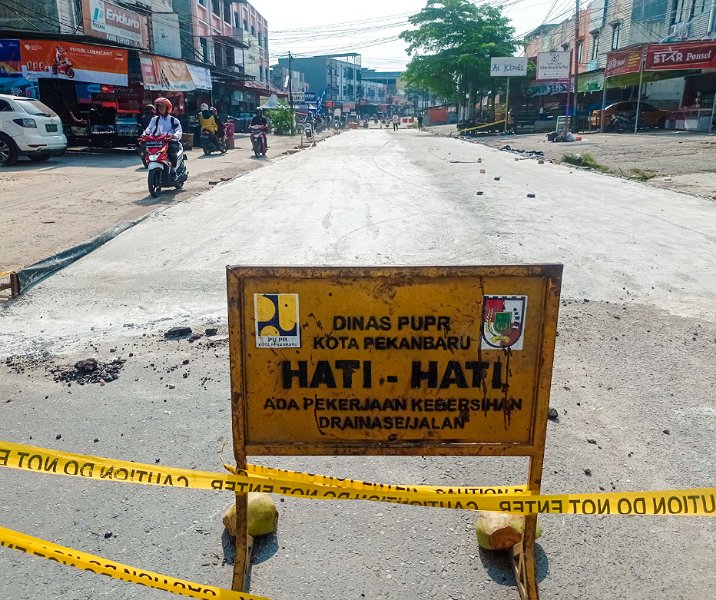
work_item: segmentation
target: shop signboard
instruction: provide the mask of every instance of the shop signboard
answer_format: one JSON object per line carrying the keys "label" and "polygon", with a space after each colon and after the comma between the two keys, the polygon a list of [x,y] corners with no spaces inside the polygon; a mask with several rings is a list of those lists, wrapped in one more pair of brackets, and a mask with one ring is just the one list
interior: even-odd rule
{"label": "shop signboard", "polygon": [[181,92],[192,91],[198,88],[186,63],[181,61],[158,56],[153,56],[140,54],[140,66],[145,89],[153,91],[168,91]]}
{"label": "shop signboard", "polygon": [[149,31],[146,16],[140,14],[104,0],[82,0],[84,30],[86,35],[112,41],[139,48],[149,48]]}
{"label": "shop signboard", "polygon": [[610,77],[632,73],[639,72],[642,54],[642,49],[636,50],[612,52],[607,53],[607,60],[605,70],[605,77]]}
{"label": "shop signboard", "polygon": [[314,91],[308,91],[304,92],[304,98],[306,102],[315,102],[317,99],[317,93]]}
{"label": "shop signboard", "polygon": [[697,41],[671,44],[648,44],[647,49],[645,71],[671,70],[706,69],[716,69],[716,41]]}
{"label": "shop signboard", "polygon": [[0,94],[9,94],[18,96],[37,97],[37,85],[23,77],[21,63],[21,58],[20,41],[16,39],[0,39]]}
{"label": "shop signboard", "polygon": [[128,54],[127,50],[64,41],[36,40],[20,40],[22,75],[31,82],[41,78],[52,78],[122,86],[128,86]]}
{"label": "shop signboard", "polygon": [[527,76],[527,57],[491,57],[491,65],[490,76],[509,77]]}
{"label": "shop signboard", "polygon": [[526,90],[526,95],[531,96],[542,96],[565,93],[573,91],[573,85],[571,80],[565,79],[564,80],[542,81],[531,81]]}
{"label": "shop signboard", "polygon": [[21,75],[21,69],[20,46],[19,40],[11,39],[0,39],[0,77],[16,77]]}
{"label": "shop signboard", "polygon": [[604,78],[604,74],[601,72],[595,72],[583,74],[580,75],[578,83],[578,91],[581,93],[585,93],[601,91],[603,90]]}
{"label": "shop signboard", "polygon": [[547,79],[567,79],[570,75],[570,67],[571,53],[568,51],[555,51],[553,52],[542,52],[538,53],[537,62],[537,74],[536,79],[540,80]]}

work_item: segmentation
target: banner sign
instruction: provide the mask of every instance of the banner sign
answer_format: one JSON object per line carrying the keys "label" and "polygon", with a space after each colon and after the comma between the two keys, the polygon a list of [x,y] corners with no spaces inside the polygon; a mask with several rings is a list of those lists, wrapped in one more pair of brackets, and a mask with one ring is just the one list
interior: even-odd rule
{"label": "banner sign", "polygon": [[670,44],[648,44],[647,51],[645,69],[650,71],[667,70],[710,69],[716,69],[716,42],[702,41]]}
{"label": "banner sign", "polygon": [[642,49],[629,51],[613,52],[607,53],[607,58],[605,70],[605,77],[610,77],[632,73],[639,72],[642,54]]}
{"label": "banner sign", "polygon": [[32,40],[20,40],[22,76],[31,81],[40,78],[54,78],[122,86],[128,86],[128,54],[127,50],[64,41]]}
{"label": "banner sign", "polygon": [[570,75],[570,70],[571,52],[567,51],[561,51],[557,52],[539,52],[537,58],[537,72],[536,79],[540,80],[545,79],[568,79]]}
{"label": "banner sign", "polygon": [[140,54],[140,66],[145,89],[155,91],[177,91],[182,92],[196,90],[197,86],[186,63],[181,61],[158,56],[153,56]]}
{"label": "banner sign", "polygon": [[507,77],[516,76],[527,76],[527,57],[491,57],[491,76],[503,76]]}
{"label": "banner sign", "polygon": [[186,64],[196,88],[199,89],[211,90],[213,87],[210,72],[208,68],[197,66],[198,65]]}
{"label": "banner sign", "polygon": [[82,0],[84,31],[86,35],[116,42],[129,46],[145,49],[149,47],[149,31],[146,16],[137,13],[103,0]]}
{"label": "banner sign", "polygon": [[317,99],[317,92],[313,91],[305,91],[304,94],[304,100],[307,102],[315,102]]}
{"label": "banner sign", "polygon": [[20,44],[19,40],[0,39],[0,77],[16,77],[21,75],[21,63]]}
{"label": "banner sign", "polygon": [[534,446],[534,416],[544,398],[538,384],[540,365],[552,362],[551,350],[545,353],[542,344],[554,334],[556,314],[548,318],[544,312],[562,268],[549,266],[530,272],[510,268],[296,269],[229,268],[229,296],[240,294],[240,301],[230,303],[230,336],[233,360],[241,362],[241,370],[232,370],[232,387],[245,404],[248,454],[302,445],[307,452],[336,453],[338,447],[349,445],[371,453],[391,445],[410,445],[424,453],[444,444],[512,444],[528,448]]}

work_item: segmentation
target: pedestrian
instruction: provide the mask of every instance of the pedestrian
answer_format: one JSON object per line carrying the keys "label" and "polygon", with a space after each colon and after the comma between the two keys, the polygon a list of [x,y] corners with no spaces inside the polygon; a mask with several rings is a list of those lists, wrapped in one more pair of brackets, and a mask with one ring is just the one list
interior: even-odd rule
{"label": "pedestrian", "polygon": [[393,130],[396,131],[398,130],[400,122],[400,118],[398,114],[394,114],[392,117]]}
{"label": "pedestrian", "polygon": [[417,116],[418,131],[422,131],[423,123],[423,117],[422,113]]}

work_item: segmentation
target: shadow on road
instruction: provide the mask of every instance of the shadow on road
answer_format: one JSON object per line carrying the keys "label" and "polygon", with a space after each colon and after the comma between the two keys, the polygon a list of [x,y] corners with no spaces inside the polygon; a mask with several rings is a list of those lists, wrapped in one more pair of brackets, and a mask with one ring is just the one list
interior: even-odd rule
{"label": "shadow on road", "polygon": [[170,189],[168,188],[160,193],[159,197],[155,198],[149,195],[144,198],[134,201],[134,204],[141,206],[151,206],[165,204],[171,204],[176,200],[176,196],[182,192],[183,190]]}
{"label": "shadow on road", "polygon": [[[254,538],[254,545],[251,560],[251,565],[260,564],[268,560],[277,553],[279,547],[278,544],[277,534],[275,533]],[[224,564],[235,564],[237,547],[234,539],[225,528],[222,535],[222,543],[224,554]]]}
{"label": "shadow on road", "polygon": [[[511,552],[507,551],[489,551],[479,548],[479,555],[485,570],[492,580],[499,584],[506,586],[517,586],[511,564]],[[540,545],[536,543],[535,548],[535,554],[537,569],[537,579],[539,583],[549,574],[549,562],[546,554]]]}

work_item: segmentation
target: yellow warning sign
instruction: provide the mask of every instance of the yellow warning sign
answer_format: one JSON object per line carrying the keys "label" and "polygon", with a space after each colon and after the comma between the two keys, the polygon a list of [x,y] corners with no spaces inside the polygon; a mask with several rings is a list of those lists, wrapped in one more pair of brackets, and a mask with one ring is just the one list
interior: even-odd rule
{"label": "yellow warning sign", "polygon": [[339,445],[375,449],[419,444],[421,448],[464,445],[489,444],[535,448],[534,426],[538,405],[547,406],[546,390],[540,384],[551,370],[561,266],[530,267],[265,269],[232,267],[228,270],[232,356],[232,385],[245,407],[246,444],[249,455],[259,447],[277,449],[302,444],[320,453],[331,453]]}

